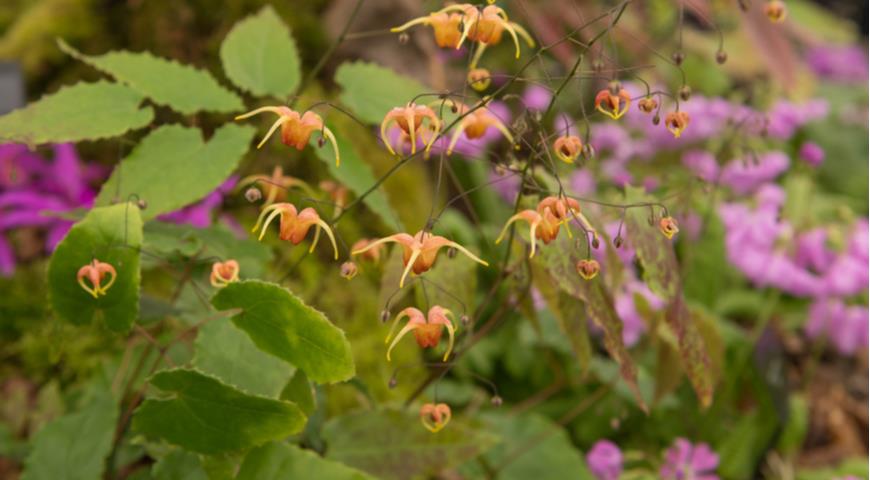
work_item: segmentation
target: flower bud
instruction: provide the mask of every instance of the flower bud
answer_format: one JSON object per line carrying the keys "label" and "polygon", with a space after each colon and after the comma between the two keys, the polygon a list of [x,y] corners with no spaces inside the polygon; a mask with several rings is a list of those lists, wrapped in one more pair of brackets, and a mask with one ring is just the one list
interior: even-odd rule
{"label": "flower bud", "polygon": [[494,395],[491,399],[491,403],[492,405],[497,407],[502,405],[503,403],[503,398],[498,395]]}
{"label": "flower bud", "polygon": [[457,253],[457,249],[454,247],[449,247],[447,250],[447,254],[448,258],[452,259],[456,257]]}
{"label": "flower bud", "polygon": [[397,378],[394,376],[390,378],[390,379],[388,382],[388,388],[392,389],[396,387],[398,382],[397,383]]}
{"label": "flower bud", "polygon": [[676,220],[669,216],[665,216],[660,220],[659,224],[659,228],[663,235],[670,239],[677,233],[679,232],[678,224],[677,224]]}
{"label": "flower bud", "polygon": [[469,324],[471,320],[470,321],[470,317],[466,314],[464,314],[460,317],[460,321],[464,326]]}
{"label": "flower bud", "polygon": [[623,244],[623,239],[621,235],[617,235],[613,240],[613,244],[616,249],[621,248]]}
{"label": "flower bud", "polygon": [[599,248],[600,244],[599,240],[597,236],[598,235],[593,235],[593,237],[591,243],[592,248],[597,249]]}
{"label": "flower bud", "polygon": [[409,36],[407,33],[403,32],[398,35],[398,42],[402,45],[406,45],[409,41]]}
{"label": "flower bud", "polygon": [[679,95],[680,99],[684,101],[688,101],[690,99],[692,92],[691,88],[687,85],[683,85],[680,89],[679,91]]}
{"label": "flower bud", "polygon": [[622,86],[620,82],[616,80],[613,80],[608,84],[608,88],[610,92],[610,94],[614,96],[618,96],[622,90]]}
{"label": "flower bud", "polygon": [[660,115],[657,114],[653,116],[651,121],[653,125],[659,125],[661,121],[661,119]]}
{"label": "flower bud", "polygon": [[723,50],[719,50],[716,54],[716,62],[721,65],[722,64],[726,63],[726,62],[728,58],[727,53]]}
{"label": "flower bud", "polygon": [[356,264],[351,261],[347,261],[342,264],[340,268],[341,276],[346,279],[349,280],[355,277],[358,273],[358,268]]}
{"label": "flower bud", "polygon": [[591,144],[587,143],[583,145],[582,154],[585,160],[590,161],[594,159],[596,155],[595,148]]}
{"label": "flower bud", "polygon": [[477,68],[469,71],[467,78],[468,83],[475,91],[481,92],[487,89],[491,83],[491,74],[487,69],[481,68]]}
{"label": "flower bud", "polygon": [[147,202],[143,199],[139,199],[137,202],[137,206],[140,210],[144,210],[147,209]]}
{"label": "flower bud", "polygon": [[596,58],[592,63],[592,67],[593,71],[600,73],[604,68],[604,66],[603,62],[600,58]]}
{"label": "flower bud", "polygon": [[249,187],[245,192],[245,197],[248,202],[254,203],[262,199],[262,192],[255,187]]}
{"label": "flower bud", "polygon": [[380,315],[380,319],[382,323],[386,323],[390,319],[391,315],[391,312],[387,309],[385,309],[381,311]]}
{"label": "flower bud", "polygon": [[674,52],[672,55],[672,59],[674,63],[678,66],[680,66],[683,62],[685,58],[684,54],[683,53],[678,51],[679,52]]}

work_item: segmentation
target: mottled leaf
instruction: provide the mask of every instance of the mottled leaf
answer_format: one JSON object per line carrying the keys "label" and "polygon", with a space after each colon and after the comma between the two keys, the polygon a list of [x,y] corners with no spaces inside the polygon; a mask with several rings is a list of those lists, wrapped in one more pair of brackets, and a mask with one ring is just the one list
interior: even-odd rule
{"label": "mottled leaf", "polygon": [[[139,250],[142,239],[142,224],[138,207],[133,204],[124,203],[109,207],[95,208],[89,212],[85,218],[73,226],[66,236],[58,245],[50,260],[48,269],[49,297],[53,309],[62,318],[74,324],[86,324],[97,318],[105,322],[109,329],[118,332],[127,332],[138,316],[140,272],[139,267]],[[105,295],[95,298],[77,283],[78,270],[95,259],[112,265],[118,277]]]}
{"label": "mottled leaf", "polygon": [[117,166],[111,176],[104,184],[96,201],[96,205],[106,205],[118,200],[127,200],[132,194],[147,202],[147,207],[142,214],[145,219],[151,219],[158,215],[173,211],[195,202],[214,190],[229,176],[247,150],[255,129],[250,127],[228,124],[218,129],[208,142],[204,142],[198,129],[174,125],[167,125],[153,131]]}
{"label": "mottled leaf", "polygon": [[568,339],[572,350],[576,356],[583,374],[587,372],[592,354],[592,348],[588,333],[586,312],[584,303],[579,299],[569,294],[558,287],[547,272],[538,263],[533,263],[533,279],[535,287],[541,294],[557,321],[562,332]]}
{"label": "mottled leaf", "polygon": [[234,283],[220,290],[211,301],[218,310],[241,309],[240,313],[232,317],[233,323],[248,334],[258,348],[304,370],[310,379],[319,383],[332,383],[347,380],[355,374],[354,366],[349,343],[340,329],[336,327],[320,312],[306,305],[288,290],[275,284],[252,280]]}
{"label": "mottled leaf", "polygon": [[170,60],[156,57],[147,52],[112,51],[98,56],[88,56],[71,47],[62,40],[57,41],[63,51],[77,59],[115,78],[158,104],[167,106],[184,114],[192,114],[200,111],[229,112],[241,110],[243,106],[241,99],[232,92],[221,86],[209,72]]}
{"label": "mottled leaf", "polygon": [[274,480],[297,479],[340,480],[374,480],[371,476],[342,464],[322,458],[310,450],[304,450],[296,446],[283,443],[270,443],[249,452],[246,457],[235,480]]}
{"label": "mottled leaf", "polygon": [[[248,335],[224,319],[217,319],[207,323],[199,329],[195,343],[193,365],[204,373],[211,375],[240,390],[254,394],[271,398],[276,398],[293,373],[293,368],[285,362],[258,349]],[[293,399],[281,398],[292,401]]]}
{"label": "mottled leaf", "polygon": [[576,272],[575,263],[585,257],[582,252],[574,248],[574,242],[565,235],[561,235],[549,245],[541,249],[534,259],[547,270],[560,288],[569,294],[585,302],[587,315],[604,331],[604,346],[612,358],[619,364],[621,375],[633,392],[641,409],[647,412],[647,408],[637,384],[637,369],[624,344],[622,335],[623,325],[615,310],[612,297],[602,282],[600,275],[591,280],[585,280]]}
{"label": "mottled leaf", "polygon": [[392,479],[404,479],[429,476],[458,465],[485,451],[497,441],[497,437],[489,433],[472,427],[454,416],[449,425],[437,434],[433,434],[422,426],[416,413],[388,410],[368,410],[334,418],[324,426],[323,437],[328,444],[327,457],[367,472],[379,478]]}
{"label": "mottled leaf", "polygon": [[[432,91],[414,79],[397,73],[390,69],[372,63],[360,62],[349,62],[341,64],[336,72],[335,81],[343,90],[339,99],[346,105],[362,120],[369,123],[380,124],[384,117],[392,108],[404,106],[418,95]],[[419,103],[424,103],[436,97],[424,97]]]}
{"label": "mottled leaf", "polygon": [[32,448],[26,460],[22,480],[55,480],[59,479],[78,480],[88,480],[101,478],[105,467],[105,460],[111,450],[118,414],[118,404],[107,387],[94,387],[85,398],[82,409],[55,419],[50,422],[37,432],[32,441]]}
{"label": "mottled leaf", "polygon": [[0,117],[0,143],[13,142],[35,145],[46,143],[75,142],[86,140],[95,140],[118,136],[128,131],[144,127],[151,123],[154,113],[150,107],[139,108],[144,97],[126,86],[105,82],[80,83],[60,89],[21,109],[16,110]]}
{"label": "mottled leaf", "polygon": [[146,435],[161,438],[170,443],[198,453],[213,454],[244,449],[259,445],[271,440],[279,439],[301,431],[306,419],[300,409],[292,403],[245,394],[211,377],[194,370],[175,369],[159,372],[150,379],[151,385],[167,393],[169,398],[150,398],[137,408],[133,418],[133,429]]}
{"label": "mottled leaf", "polygon": [[224,70],[231,81],[241,88],[259,96],[270,95],[276,97],[283,98],[292,94],[299,84],[301,76],[299,58],[296,46],[288,28],[272,7],[267,5],[257,13],[237,22],[221,44],[220,55]]}

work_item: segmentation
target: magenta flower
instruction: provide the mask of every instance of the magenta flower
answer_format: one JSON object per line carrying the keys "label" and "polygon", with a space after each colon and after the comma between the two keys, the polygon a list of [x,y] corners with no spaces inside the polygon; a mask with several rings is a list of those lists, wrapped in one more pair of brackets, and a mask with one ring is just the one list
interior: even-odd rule
{"label": "magenta flower", "polygon": [[682,163],[699,178],[705,182],[712,183],[716,181],[719,174],[719,166],[713,154],[703,150],[690,150],[683,154],[682,159]]}
{"label": "magenta flower", "polygon": [[672,447],[666,451],[663,465],[660,470],[660,474],[663,480],[716,480],[720,478],[714,473],[719,463],[719,457],[705,442],[694,445],[688,440],[684,438],[678,438]]}
{"label": "magenta flower", "polygon": [[218,188],[213,191],[200,201],[176,211],[165,214],[158,217],[161,220],[179,224],[187,224],[197,228],[205,228],[211,226],[213,221],[214,210],[220,207],[223,201],[223,197],[230,193],[238,181],[237,176],[232,176],[221,184]]}
{"label": "magenta flower", "polygon": [[847,306],[841,299],[830,298],[816,300],[810,307],[808,314],[808,320],[804,327],[805,332],[809,338],[827,337],[839,353],[846,355],[851,355],[868,346],[868,312],[866,307],[862,305]]}
{"label": "magenta flower", "polygon": [[607,440],[598,440],[592,447],[586,455],[587,465],[594,476],[599,480],[617,480],[622,472],[623,468],[623,460],[621,451],[617,445]]}
{"label": "magenta flower", "polygon": [[527,109],[535,111],[543,111],[548,107],[552,97],[552,92],[546,87],[536,84],[530,84],[523,93],[522,98],[523,103]]}
{"label": "magenta flower", "polygon": [[773,180],[788,169],[790,162],[788,157],[783,152],[775,151],[759,156],[757,160],[750,158],[736,159],[731,161],[722,169],[720,182],[731,187],[737,194],[746,194],[756,190],[760,186]]}
{"label": "magenta flower", "polygon": [[844,83],[866,83],[868,78],[868,55],[864,48],[857,46],[826,45],[813,48],[806,55],[807,62],[811,70],[821,77]]}
{"label": "magenta flower", "polygon": [[801,159],[811,166],[818,167],[825,160],[825,152],[818,144],[811,142],[804,142],[800,148],[799,155]]}

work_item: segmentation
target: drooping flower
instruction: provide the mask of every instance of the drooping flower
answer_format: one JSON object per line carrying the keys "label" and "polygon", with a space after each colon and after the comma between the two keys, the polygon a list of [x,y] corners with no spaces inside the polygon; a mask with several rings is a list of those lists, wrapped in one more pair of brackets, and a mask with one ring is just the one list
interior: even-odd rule
{"label": "drooping flower", "polygon": [[622,452],[616,444],[607,440],[598,440],[588,452],[586,456],[587,464],[592,474],[599,480],[618,480],[623,470],[623,461]]}
{"label": "drooping flower", "polygon": [[467,76],[467,82],[473,89],[479,92],[485,91],[490,86],[492,79],[491,73],[486,68],[476,68],[470,70]]}
{"label": "drooping flower", "polygon": [[600,270],[600,265],[598,261],[593,259],[581,259],[576,263],[575,267],[577,272],[582,278],[586,280],[590,280],[596,277]]}
{"label": "drooping flower", "polygon": [[313,252],[319,239],[321,228],[325,231],[330,239],[335,253],[335,259],[338,259],[338,249],[331,229],[327,223],[321,219],[318,213],[311,207],[305,208],[300,213],[292,203],[276,203],[263,208],[255,225],[251,231],[256,233],[262,223],[262,230],[257,240],[262,240],[270,224],[275,218],[280,216],[279,238],[297,245],[302,241],[312,226],[316,227],[315,234],[309,252]]}
{"label": "drooping flower", "polygon": [[536,249],[536,239],[540,239],[546,244],[552,242],[558,235],[561,225],[576,217],[586,231],[596,237],[597,233],[580,210],[579,202],[573,198],[549,196],[540,201],[536,210],[527,209],[516,214],[508,219],[495,243],[500,243],[512,223],[519,220],[523,220],[529,223],[530,227],[529,235],[531,244],[530,259],[534,256]]}
{"label": "drooping flower", "polygon": [[660,219],[659,224],[659,228],[662,234],[666,236],[668,239],[672,239],[675,234],[679,232],[679,228],[676,220],[673,217],[667,216]]}
{"label": "drooping flower", "polygon": [[434,403],[426,403],[421,407],[420,414],[420,418],[423,425],[426,429],[433,433],[436,433],[445,427],[449,422],[452,415],[450,407],[444,403],[432,404]]}
{"label": "drooping flower", "polygon": [[330,129],[325,126],[321,116],[312,111],[307,111],[301,115],[297,112],[285,106],[265,106],[235,117],[235,121],[242,120],[261,113],[271,112],[277,114],[278,118],[256,148],[261,148],[280,126],[282,143],[301,151],[308,145],[312,133],[319,130],[332,145],[335,154],[336,166],[340,166],[340,154],[336,140]]}
{"label": "drooping flower", "polygon": [[352,245],[351,250],[353,252],[361,251],[360,255],[362,259],[371,261],[377,263],[380,259],[381,252],[384,246],[383,244],[378,245],[370,249],[365,248],[374,241],[372,240],[364,238],[358,240]]}
{"label": "drooping flower", "polygon": [[391,361],[391,351],[400,340],[408,333],[413,331],[418,345],[422,348],[433,348],[439,344],[444,328],[448,331],[449,339],[447,349],[444,354],[442,360],[447,361],[454,346],[455,334],[455,328],[453,322],[448,318],[453,316],[452,312],[440,306],[431,306],[426,316],[419,310],[413,307],[406,308],[397,315],[384,342],[389,343],[397,326],[402,318],[408,317],[408,321],[398,333],[390,344],[386,354],[387,360]]}
{"label": "drooping flower", "polygon": [[434,37],[437,45],[442,48],[457,48],[461,45],[460,40],[462,33],[460,30],[460,26],[463,20],[463,14],[458,12],[462,10],[459,5],[452,5],[427,15],[413,19],[400,26],[392,28],[390,31],[394,33],[400,33],[416,25],[423,25],[433,27]]}
{"label": "drooping flower", "polygon": [[679,111],[675,112],[669,112],[665,118],[665,127],[673,134],[675,138],[679,138],[690,122],[690,118],[688,113],[684,111]]}
{"label": "drooping flower", "polygon": [[772,23],[781,23],[787,18],[787,9],[785,3],[780,0],[768,0],[767,4],[764,7],[764,13]]}
{"label": "drooping flower", "polygon": [[599,91],[595,98],[594,104],[596,109],[602,113],[615,120],[619,119],[628,111],[631,101],[631,97],[627,90],[620,88],[615,95],[609,88]]}
{"label": "drooping flower", "polygon": [[225,287],[231,283],[239,280],[239,265],[237,261],[231,259],[226,261],[213,263],[210,278],[210,284],[217,288],[221,288]]}
{"label": "drooping flower", "polygon": [[353,279],[358,273],[358,268],[355,262],[348,261],[343,263],[340,267],[340,272],[342,277],[348,280]]}
{"label": "drooping flower", "polygon": [[464,14],[462,36],[459,41],[460,46],[465,38],[486,45],[495,45],[501,41],[503,31],[507,31],[511,36],[514,42],[516,50],[515,58],[520,58],[520,46],[517,33],[524,39],[530,48],[536,44],[525,29],[514,22],[509,21],[507,14],[502,8],[494,5],[489,5],[480,10],[468,4],[454,6],[457,8],[461,8]]}
{"label": "drooping flower", "polygon": [[[411,102],[404,107],[395,107],[387,113],[381,124],[381,139],[391,154],[396,155],[397,148],[391,143],[387,134],[388,128],[393,124],[397,125],[403,133],[403,140],[407,140],[410,144],[412,154],[416,154],[417,148],[417,136],[419,135],[427,141],[425,151],[428,153],[441,128],[441,121],[430,107]],[[425,120],[428,125],[423,125]]]}
{"label": "drooping flower", "polygon": [[447,151],[448,155],[452,154],[454,148],[460,137],[460,135],[464,133],[467,139],[472,140],[482,138],[486,133],[489,127],[493,127],[500,131],[505,138],[512,144],[514,141],[512,134],[505,124],[497,116],[490,112],[485,104],[479,105],[472,109],[466,105],[458,103],[454,103],[458,114],[463,116],[459,123],[454,129]]}
{"label": "drooping flower", "polygon": [[[108,290],[113,284],[117,277],[116,269],[110,264],[94,259],[91,263],[83,266],[77,271],[77,282],[83,289],[96,299],[102,295],[106,295]],[[107,275],[111,277],[104,286],[103,282]],[[90,286],[85,282],[86,278],[90,282]]]}
{"label": "drooping flower", "polygon": [[554,141],[553,148],[557,158],[566,163],[572,164],[581,153],[583,144],[579,137],[572,135],[564,135],[566,136],[561,136]]}
{"label": "drooping flower", "polygon": [[720,478],[714,473],[719,463],[719,456],[705,443],[693,444],[685,438],[677,438],[673,446],[666,451],[663,464],[660,470],[662,480],[716,480]]}
{"label": "drooping flower", "polygon": [[639,110],[647,114],[651,113],[656,110],[658,106],[658,102],[654,98],[650,97],[645,97],[638,101],[638,106]]}
{"label": "drooping flower", "polygon": [[362,254],[385,243],[392,242],[398,243],[403,249],[403,262],[405,269],[400,280],[400,288],[403,288],[404,282],[408,274],[411,270],[418,275],[427,271],[434,265],[441,248],[446,247],[455,248],[473,260],[487,267],[488,263],[474,255],[463,246],[444,237],[420,230],[413,236],[406,233],[398,233],[369,243],[360,249],[352,251],[353,255]]}

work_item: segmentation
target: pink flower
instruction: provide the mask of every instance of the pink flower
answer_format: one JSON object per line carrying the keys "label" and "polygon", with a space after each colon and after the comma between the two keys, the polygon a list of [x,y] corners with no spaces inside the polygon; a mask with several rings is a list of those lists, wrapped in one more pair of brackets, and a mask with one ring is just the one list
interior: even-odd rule
{"label": "pink flower", "polygon": [[825,160],[825,152],[818,144],[811,142],[806,142],[800,147],[799,154],[800,158],[813,167],[818,167]]}
{"label": "pink flower", "polygon": [[705,442],[694,445],[688,440],[684,438],[678,438],[672,447],[666,451],[663,465],[659,471],[663,480],[716,480],[720,478],[714,473],[719,463],[719,457]]}
{"label": "pink flower", "polygon": [[621,451],[617,445],[607,440],[598,440],[592,447],[586,455],[587,465],[594,476],[599,480],[617,480],[622,472],[623,468],[622,464],[623,460]]}

